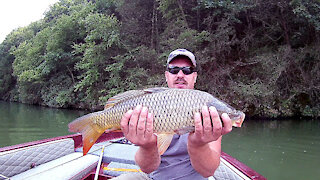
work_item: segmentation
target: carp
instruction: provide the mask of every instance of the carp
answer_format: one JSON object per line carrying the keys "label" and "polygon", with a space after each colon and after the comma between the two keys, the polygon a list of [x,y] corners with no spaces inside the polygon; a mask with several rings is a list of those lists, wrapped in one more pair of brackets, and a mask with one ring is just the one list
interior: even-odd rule
{"label": "carp", "polygon": [[131,109],[135,108],[138,104],[148,108],[148,112],[154,114],[153,127],[153,132],[157,134],[157,144],[160,154],[163,154],[169,146],[172,138],[175,133],[180,134],[188,133],[194,131],[194,113],[199,112],[203,106],[214,106],[220,115],[223,113],[228,113],[234,127],[241,127],[245,117],[244,113],[232,107],[226,103],[203,91],[190,89],[179,89],[159,87],[140,90],[132,90],[121,93],[109,99],[106,104],[104,110],[88,114],[78,118],[69,124],[69,131],[74,132],[81,132],[83,139],[83,152],[85,156],[97,139],[105,132],[119,130],[120,128],[120,122],[124,113]]}

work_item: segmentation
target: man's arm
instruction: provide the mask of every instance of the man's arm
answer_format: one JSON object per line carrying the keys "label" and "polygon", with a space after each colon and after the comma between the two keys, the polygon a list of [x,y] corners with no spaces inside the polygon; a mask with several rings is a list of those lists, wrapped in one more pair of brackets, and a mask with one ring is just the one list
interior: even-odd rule
{"label": "man's arm", "polygon": [[146,173],[150,173],[158,168],[160,164],[160,155],[158,151],[157,144],[157,137],[153,133],[153,114],[149,113],[147,108],[139,105],[134,110],[130,110],[122,117],[121,124],[121,128],[123,132],[125,137],[134,144],[140,146],[135,156],[135,161],[140,167],[142,171]]}
{"label": "man's arm", "polygon": [[232,129],[231,120],[227,114],[222,114],[221,118],[223,122],[223,127],[219,115],[217,111],[214,107],[202,107],[202,120],[200,113],[195,113],[194,117],[195,121],[195,132],[190,134],[188,138],[188,151],[193,168],[204,177],[208,177],[213,175],[215,171],[218,167],[220,162],[221,148],[221,141],[222,135],[229,133]]}

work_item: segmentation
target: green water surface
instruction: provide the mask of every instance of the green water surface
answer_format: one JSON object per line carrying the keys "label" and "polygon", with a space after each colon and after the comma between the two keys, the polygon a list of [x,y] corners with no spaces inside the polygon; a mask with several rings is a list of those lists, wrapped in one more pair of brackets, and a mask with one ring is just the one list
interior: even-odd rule
{"label": "green water surface", "polygon": [[[259,120],[245,120],[242,128],[234,128],[232,132],[224,136],[222,145],[223,151],[231,155],[269,179],[274,180],[284,180],[288,179],[295,180],[320,180],[320,121],[304,119],[299,120],[287,120],[267,121]],[[67,126],[69,122],[87,113],[83,111],[59,109],[48,108],[17,103],[12,103],[0,101],[0,147],[12,145],[41,139],[70,134]]]}

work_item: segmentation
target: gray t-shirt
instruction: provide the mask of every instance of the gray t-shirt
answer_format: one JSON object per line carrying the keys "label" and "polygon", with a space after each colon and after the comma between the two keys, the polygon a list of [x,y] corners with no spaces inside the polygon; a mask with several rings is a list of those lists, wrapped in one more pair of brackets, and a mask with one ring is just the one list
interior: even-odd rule
{"label": "gray t-shirt", "polygon": [[158,169],[153,172],[149,174],[149,177],[155,180],[171,180],[175,179],[192,180],[198,180],[207,179],[202,176],[193,168],[191,164],[189,155],[187,150],[187,146],[188,134],[180,135],[175,134],[169,147],[165,153],[161,156],[161,163]]}

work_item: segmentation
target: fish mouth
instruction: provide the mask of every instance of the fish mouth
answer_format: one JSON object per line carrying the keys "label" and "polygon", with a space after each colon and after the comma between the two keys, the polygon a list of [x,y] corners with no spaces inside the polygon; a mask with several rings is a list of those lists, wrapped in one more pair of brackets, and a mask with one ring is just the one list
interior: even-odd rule
{"label": "fish mouth", "polygon": [[237,127],[241,127],[243,122],[245,118],[245,114],[243,113],[241,113],[240,118],[232,122],[232,126]]}

